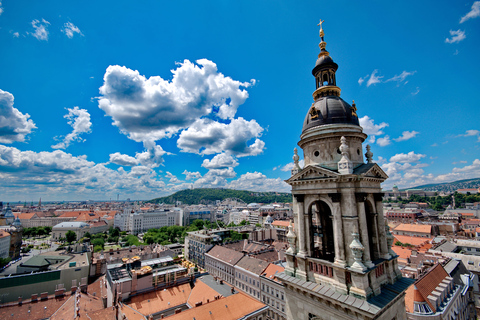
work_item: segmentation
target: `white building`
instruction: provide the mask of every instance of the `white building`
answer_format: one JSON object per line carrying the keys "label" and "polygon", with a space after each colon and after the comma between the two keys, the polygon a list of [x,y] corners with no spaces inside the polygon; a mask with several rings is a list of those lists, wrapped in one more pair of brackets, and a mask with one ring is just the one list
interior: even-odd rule
{"label": "white building", "polygon": [[249,256],[245,256],[239,260],[235,266],[235,287],[241,291],[253,297],[258,300],[260,300],[260,293],[261,289],[260,284],[260,276],[267,267],[268,267],[269,263],[265,261]]}
{"label": "white building", "polygon": [[122,231],[127,231],[136,234],[144,232],[150,229],[156,229],[166,226],[181,225],[181,211],[176,210],[172,211],[168,210],[148,212],[135,212],[127,208],[123,213],[116,213],[114,220],[114,227],[118,228]]}
{"label": "white building", "polygon": [[261,293],[261,302],[262,302],[269,306],[268,315],[270,319],[282,320],[286,320],[286,302],[285,291],[283,286],[281,282],[277,279],[276,275],[284,271],[284,267],[270,263],[266,269],[262,273],[260,277]]}
{"label": "white building", "polygon": [[184,223],[185,226],[189,225],[194,221],[198,219],[203,220],[207,220],[213,223],[216,219],[215,212],[215,210],[208,208],[209,207],[194,205],[196,206],[190,206],[185,208],[183,217]]}
{"label": "white building", "polygon": [[250,212],[248,210],[238,211],[234,210],[228,214],[228,221],[224,221],[227,225],[231,223],[233,223],[236,225],[238,225],[244,220],[248,221],[249,219]]}
{"label": "white building", "polygon": [[71,222],[63,222],[52,227],[52,239],[59,240],[57,239],[64,238],[66,233],[71,230],[75,232],[77,240],[83,237],[84,236],[86,232],[90,232],[90,226],[89,224],[84,222],[73,221]]}
{"label": "white building", "polygon": [[8,232],[1,230],[0,231],[0,258],[7,258],[9,257],[9,253],[11,238],[10,234]]}

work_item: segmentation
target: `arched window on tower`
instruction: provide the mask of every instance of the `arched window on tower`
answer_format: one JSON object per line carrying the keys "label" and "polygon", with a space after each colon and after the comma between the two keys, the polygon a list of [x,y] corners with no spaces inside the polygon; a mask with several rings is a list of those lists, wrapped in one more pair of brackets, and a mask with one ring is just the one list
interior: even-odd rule
{"label": "arched window on tower", "polygon": [[310,227],[310,243],[311,255],[312,257],[334,262],[335,255],[334,244],[333,218],[332,213],[328,205],[322,201],[317,201],[311,205],[309,209]]}
{"label": "arched window on tower", "polygon": [[328,85],[328,74],[326,73],[323,74],[323,78],[322,85],[324,86]]}

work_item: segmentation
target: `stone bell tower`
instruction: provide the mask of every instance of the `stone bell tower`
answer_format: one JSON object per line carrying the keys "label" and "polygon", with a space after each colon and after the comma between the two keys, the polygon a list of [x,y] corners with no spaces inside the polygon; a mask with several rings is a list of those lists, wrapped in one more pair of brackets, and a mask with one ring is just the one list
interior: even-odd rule
{"label": "stone bell tower", "polygon": [[290,226],[287,236],[290,246],[287,252],[287,266],[284,273],[279,276],[286,288],[287,311],[288,319],[304,320],[325,319],[406,319],[404,293],[411,281],[401,277],[397,263],[397,256],[390,248],[393,242],[393,237],[386,226],[383,214],[381,183],[388,178],[382,169],[372,161],[372,153],[367,145],[366,163],[363,158],[362,145],[367,137],[359,123],[355,102],[350,105],[340,97],[341,90],[336,83],[337,66],[326,49],[322,24],[320,20],[320,53],[312,72],[317,87],[313,93],[313,102],[307,112],[298,145],[303,151],[305,168],[298,167],[298,156],[295,149],[294,161],[295,165],[291,178],[286,181],[292,188],[294,211],[294,226]]}

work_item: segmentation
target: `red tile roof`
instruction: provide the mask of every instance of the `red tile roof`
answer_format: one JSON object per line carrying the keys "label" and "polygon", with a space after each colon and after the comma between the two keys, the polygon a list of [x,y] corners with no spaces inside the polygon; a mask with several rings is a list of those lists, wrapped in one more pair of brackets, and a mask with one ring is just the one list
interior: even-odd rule
{"label": "red tile roof", "polygon": [[431,225],[423,224],[401,224],[399,225],[392,230],[397,231],[402,231],[409,232],[424,233],[431,234],[431,230],[432,226]]}
{"label": "red tile roof", "polygon": [[278,265],[276,265],[272,263],[270,263],[266,269],[264,271],[262,275],[267,278],[273,280],[277,282],[281,282],[276,279],[276,274],[280,273],[284,271],[284,268]]}
{"label": "red tile roof", "polygon": [[195,318],[195,320],[235,320],[240,319],[247,315],[266,307],[266,305],[240,292],[228,297],[219,299],[195,308],[189,309],[168,317],[167,319],[174,320],[191,320]]}
{"label": "red tile roof", "polygon": [[154,314],[167,309],[186,304],[192,289],[191,290],[190,284],[184,284],[179,286],[170,288],[163,290],[154,291],[147,293],[141,294],[131,298],[131,301],[127,304],[131,307],[144,315]]}
{"label": "red tile roof", "polygon": [[436,288],[448,275],[444,268],[443,268],[441,264],[437,264],[425,275],[414,283],[414,284],[418,290],[419,294],[421,294],[424,299],[428,304],[433,311],[436,311],[436,308],[427,298]]}
{"label": "red tile roof", "polygon": [[394,235],[394,238],[397,239],[393,242],[399,241],[404,244],[406,244],[407,243],[417,247],[424,245],[426,243],[432,242],[431,241],[432,239],[431,238],[421,237],[410,236],[398,235]]}
{"label": "red tile roof", "polygon": [[[290,221],[280,220],[277,220],[273,221],[271,225],[274,226],[286,228],[289,226]],[[293,226],[293,223],[292,224]]]}
{"label": "red tile roof", "polygon": [[201,302],[203,304],[207,303],[207,299],[209,301],[214,301],[216,296],[220,295],[219,294],[218,292],[203,282],[199,279],[195,282],[195,286],[192,290],[188,298],[188,304],[190,307],[194,307],[196,303]]}

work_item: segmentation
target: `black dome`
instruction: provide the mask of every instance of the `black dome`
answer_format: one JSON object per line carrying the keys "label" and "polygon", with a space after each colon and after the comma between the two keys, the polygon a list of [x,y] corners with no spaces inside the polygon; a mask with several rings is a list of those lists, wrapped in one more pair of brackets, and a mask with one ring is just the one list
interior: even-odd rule
{"label": "black dome", "polygon": [[330,55],[324,55],[322,56],[321,56],[317,59],[316,64],[312,71],[313,76],[316,76],[317,72],[322,69],[326,69],[331,68],[335,70],[335,71],[338,69],[338,65],[334,62]]}
{"label": "black dome", "polygon": [[[313,127],[329,124],[346,124],[359,125],[359,121],[351,106],[338,96],[325,96],[316,100],[308,112],[304,121],[302,133],[306,130]],[[312,117],[312,108],[315,108],[314,113]]]}

